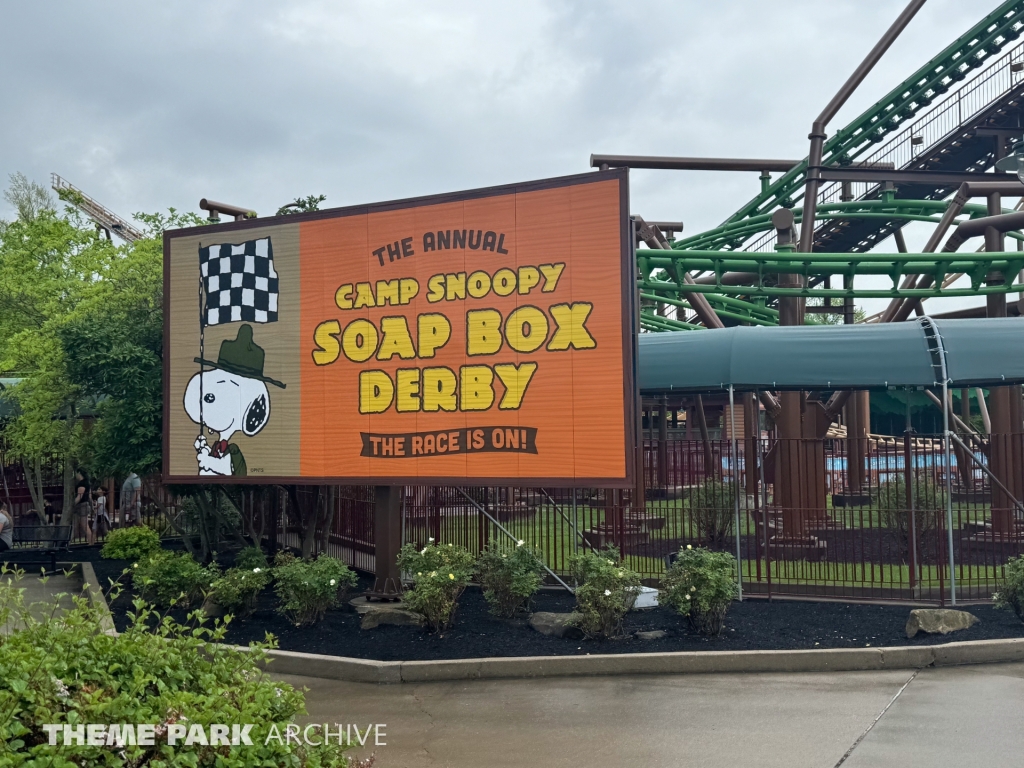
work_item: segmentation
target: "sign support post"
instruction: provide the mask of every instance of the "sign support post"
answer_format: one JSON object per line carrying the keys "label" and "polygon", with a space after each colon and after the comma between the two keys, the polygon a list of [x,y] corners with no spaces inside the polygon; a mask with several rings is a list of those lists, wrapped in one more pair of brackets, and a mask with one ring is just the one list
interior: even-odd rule
{"label": "sign support post", "polygon": [[401,547],[401,521],[403,486],[384,485],[374,487],[374,521],[375,571],[376,577],[373,589],[366,594],[369,599],[388,600],[399,600],[401,596],[401,575],[397,563],[398,554]]}

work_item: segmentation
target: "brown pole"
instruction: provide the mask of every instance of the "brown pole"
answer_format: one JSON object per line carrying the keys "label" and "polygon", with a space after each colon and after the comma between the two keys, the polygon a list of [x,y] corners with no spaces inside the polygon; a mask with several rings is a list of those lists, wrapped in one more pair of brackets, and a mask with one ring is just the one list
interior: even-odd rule
{"label": "brown pole", "polygon": [[401,594],[401,576],[397,563],[398,554],[401,547],[401,507],[403,491],[403,486],[375,486],[374,521],[375,567],[375,581],[373,589],[368,596],[380,599],[398,599]]}

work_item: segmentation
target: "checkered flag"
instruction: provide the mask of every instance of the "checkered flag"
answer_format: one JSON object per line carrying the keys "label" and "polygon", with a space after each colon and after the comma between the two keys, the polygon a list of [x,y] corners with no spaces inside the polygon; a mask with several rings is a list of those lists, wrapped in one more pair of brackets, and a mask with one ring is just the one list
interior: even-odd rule
{"label": "checkered flag", "polygon": [[236,244],[217,244],[199,248],[199,254],[202,286],[206,296],[203,318],[203,327],[238,321],[265,323],[278,321],[279,279],[274,267],[271,239],[267,237]]}

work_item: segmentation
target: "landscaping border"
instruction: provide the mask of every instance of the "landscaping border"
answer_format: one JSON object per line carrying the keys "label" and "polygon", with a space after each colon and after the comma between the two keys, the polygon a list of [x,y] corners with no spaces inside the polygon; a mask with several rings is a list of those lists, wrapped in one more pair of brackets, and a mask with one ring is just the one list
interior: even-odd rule
{"label": "landscaping border", "polygon": [[[674,674],[813,672],[861,671],[1024,661],[1024,638],[951,642],[939,645],[866,648],[798,650],[704,651],[558,656],[502,657],[424,661],[380,661],[279,650],[268,650],[268,670],[274,673],[352,682],[386,684],[495,679]],[[110,625],[109,633],[115,633],[107,604],[90,563],[81,563],[84,587],[91,601],[105,611]]]}

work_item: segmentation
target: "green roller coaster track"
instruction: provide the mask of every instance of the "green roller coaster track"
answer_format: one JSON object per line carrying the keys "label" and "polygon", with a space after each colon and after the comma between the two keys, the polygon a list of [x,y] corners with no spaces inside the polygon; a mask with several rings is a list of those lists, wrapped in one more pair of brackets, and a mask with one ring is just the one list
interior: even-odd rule
{"label": "green roller coaster track", "polygon": [[[985,278],[992,270],[1015,275],[1024,267],[1024,253],[926,253],[922,254],[750,252],[738,250],[754,236],[773,230],[770,214],[780,206],[792,208],[799,224],[801,209],[793,206],[801,199],[807,168],[806,159],[770,184],[717,228],[672,242],[667,250],[639,249],[636,253],[640,275],[641,325],[651,331],[692,330],[704,327],[656,313],[657,304],[692,310],[689,297],[700,292],[723,321],[763,325],[778,324],[778,312],[767,303],[781,297],[864,299],[868,298],[913,299],[968,296],[1024,291],[1023,284],[986,285]],[[1024,32],[1024,0],[1007,0],[847,126],[836,132],[825,144],[823,165],[846,166],[899,129]],[[945,201],[896,199],[892,193],[883,193],[880,198],[817,205],[817,220],[827,222],[874,220],[881,226],[919,222],[937,224],[950,203]],[[889,276],[892,288],[832,288],[827,279],[836,275],[851,278],[861,275]],[[900,288],[900,278],[905,275],[928,275],[935,279],[931,288]],[[802,289],[774,285],[778,274],[796,274],[811,278]],[[729,272],[751,275],[750,285],[728,285],[722,278]],[[948,276],[968,275],[971,287],[943,286]],[[963,218],[986,216],[986,206],[965,205]],[[684,282],[676,277],[691,273],[702,276],[698,284]],[[1016,231],[1006,234],[1024,248],[1024,235]]]}

